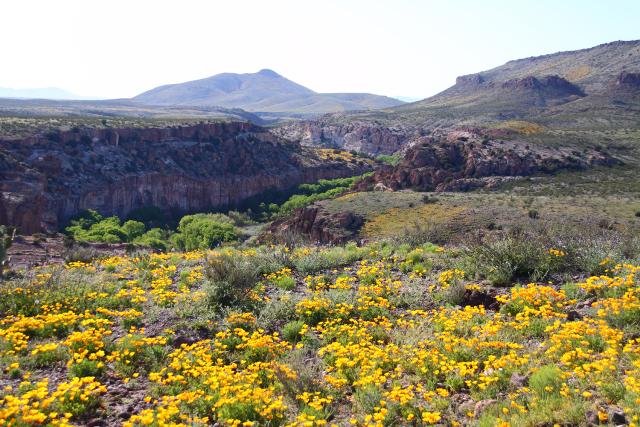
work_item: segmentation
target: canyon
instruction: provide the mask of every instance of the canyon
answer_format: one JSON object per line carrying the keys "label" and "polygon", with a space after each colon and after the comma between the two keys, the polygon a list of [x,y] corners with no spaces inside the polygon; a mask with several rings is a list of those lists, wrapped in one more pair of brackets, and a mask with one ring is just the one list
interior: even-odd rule
{"label": "canyon", "polygon": [[94,209],[105,215],[126,216],[131,210],[147,206],[159,206],[163,209],[182,213],[233,208],[248,199],[268,190],[285,190],[300,184],[325,179],[357,175],[369,169],[368,163],[355,160],[351,162],[322,158],[313,150],[285,140],[258,126],[242,122],[222,122],[160,128],[135,128],[113,129],[78,128],[19,139],[0,141],[0,223],[17,227],[20,233],[55,232],[82,209]]}

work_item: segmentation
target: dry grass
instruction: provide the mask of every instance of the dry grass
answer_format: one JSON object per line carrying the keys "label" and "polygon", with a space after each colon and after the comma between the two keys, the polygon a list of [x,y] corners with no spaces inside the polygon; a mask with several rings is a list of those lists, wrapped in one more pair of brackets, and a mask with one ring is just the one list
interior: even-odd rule
{"label": "dry grass", "polygon": [[408,227],[421,225],[428,223],[432,226],[436,227],[441,226],[452,226],[458,223],[466,223],[470,221],[471,217],[465,216],[466,209],[463,207],[451,207],[439,204],[430,204],[412,208],[392,208],[386,212],[375,216],[366,222],[361,232],[362,235],[369,238],[384,238],[397,236],[407,233]]}
{"label": "dry grass", "polygon": [[540,133],[544,132],[546,128],[536,123],[520,120],[509,120],[507,121],[499,122],[493,126],[494,128],[507,129],[514,131],[520,134],[527,135],[531,135]]}

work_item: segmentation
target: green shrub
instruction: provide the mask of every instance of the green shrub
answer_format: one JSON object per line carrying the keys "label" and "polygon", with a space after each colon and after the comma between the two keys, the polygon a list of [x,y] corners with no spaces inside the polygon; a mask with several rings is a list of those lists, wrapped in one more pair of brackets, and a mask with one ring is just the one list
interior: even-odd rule
{"label": "green shrub", "polygon": [[260,207],[264,212],[268,211],[267,216],[280,216],[288,214],[295,210],[309,205],[317,201],[333,198],[349,190],[354,184],[368,175],[368,173],[363,175],[345,178],[340,178],[329,180],[320,180],[316,183],[310,184],[301,184],[294,193],[283,203],[279,206],[273,203],[268,206],[264,205]]}
{"label": "green shrub", "polygon": [[105,372],[104,363],[96,360],[91,360],[85,359],[79,363],[75,363],[69,368],[68,373],[68,378],[79,377],[99,377]]}
{"label": "green shrub", "polygon": [[291,343],[297,343],[301,338],[301,331],[304,325],[304,321],[297,320],[296,321],[292,321],[284,325],[282,329],[282,337],[287,341]]}
{"label": "green shrub", "polygon": [[164,251],[168,250],[171,236],[171,232],[157,228],[153,228],[148,231],[135,239],[132,242],[140,245],[150,247],[156,250]]}
{"label": "green shrub", "polygon": [[510,284],[517,279],[528,281],[542,281],[559,268],[556,257],[549,254],[548,249],[535,239],[527,236],[508,236],[494,240],[482,242],[466,250],[466,259],[469,264],[470,272],[490,280],[493,284],[502,286]]}
{"label": "green shrub", "polygon": [[231,219],[221,214],[196,214],[185,216],[181,219],[178,228],[178,233],[173,235],[171,238],[172,243],[180,249],[188,251],[213,248],[224,242],[234,241],[239,237]]}
{"label": "green shrub", "polygon": [[531,375],[529,382],[529,387],[542,399],[559,396],[560,391],[563,381],[562,376],[562,372],[556,365],[546,365],[541,367]]}
{"label": "green shrub", "polygon": [[262,265],[254,259],[244,256],[239,256],[235,254],[220,254],[209,258],[205,269],[205,273],[209,281],[204,287],[206,293],[209,306],[215,309],[220,310],[226,307],[245,307],[251,305],[250,292],[256,287],[262,272]]}
{"label": "green shrub", "polygon": [[272,283],[277,287],[284,290],[292,290],[294,289],[296,285],[296,281],[293,277],[289,276],[283,276],[273,280]]}
{"label": "green shrub", "polygon": [[66,228],[67,233],[77,241],[93,242],[114,243],[131,242],[143,234],[145,230],[145,225],[139,221],[129,220],[122,224],[119,218],[115,216],[106,218],[102,217],[98,212],[92,210],[88,210],[83,212],[75,219],[71,221],[71,225]]}
{"label": "green shrub", "polygon": [[376,161],[394,166],[398,164],[401,160],[402,159],[400,155],[396,154],[392,155],[387,155],[381,154],[383,155],[378,155],[375,159]]}
{"label": "green shrub", "polygon": [[126,242],[130,242],[139,237],[145,233],[145,225],[141,222],[136,221],[132,220],[127,220],[122,226],[122,230],[126,235]]}

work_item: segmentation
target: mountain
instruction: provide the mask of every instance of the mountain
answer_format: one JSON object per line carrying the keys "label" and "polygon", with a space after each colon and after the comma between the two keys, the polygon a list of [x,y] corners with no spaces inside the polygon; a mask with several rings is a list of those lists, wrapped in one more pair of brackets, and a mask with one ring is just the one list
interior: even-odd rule
{"label": "mountain", "polygon": [[640,72],[640,41],[619,41],[600,45],[584,50],[562,52],[510,61],[501,66],[474,74],[457,77],[455,85],[436,95],[421,101],[395,108],[395,112],[430,111],[436,116],[450,115],[459,116],[476,115],[479,119],[494,118],[515,118],[543,114],[552,108],[555,112],[563,110],[559,106],[571,104],[594,108],[602,108],[618,101],[636,103],[638,99],[633,88],[633,76]]}
{"label": "mountain", "polygon": [[83,97],[74,94],[66,90],[54,87],[42,88],[38,88],[16,89],[0,87],[0,98],[12,98],[35,99],[69,100],[74,100],[83,99]]}
{"label": "mountain", "polygon": [[[389,154],[403,149],[427,135],[440,134],[462,127],[478,127],[501,133],[512,132],[540,143],[564,144],[572,138],[593,143],[603,143],[602,132],[611,132],[620,141],[631,138],[632,133],[620,132],[624,129],[640,129],[640,40],[608,43],[582,50],[563,52],[515,60],[490,70],[458,77],[455,85],[432,97],[416,102],[374,111],[337,113],[324,116],[318,119],[284,125],[277,131],[280,135],[309,144],[340,147],[375,154]],[[579,138],[575,132],[583,132]]]}
{"label": "mountain", "polygon": [[367,110],[394,107],[404,103],[393,98],[363,93],[317,93],[282,76],[271,70],[264,69],[256,73],[239,74],[229,73],[218,74],[208,78],[177,84],[164,85],[150,90],[132,98],[137,102],[150,105],[162,105],[217,106],[228,108],[238,108],[255,112],[281,112],[313,114],[354,110]]}

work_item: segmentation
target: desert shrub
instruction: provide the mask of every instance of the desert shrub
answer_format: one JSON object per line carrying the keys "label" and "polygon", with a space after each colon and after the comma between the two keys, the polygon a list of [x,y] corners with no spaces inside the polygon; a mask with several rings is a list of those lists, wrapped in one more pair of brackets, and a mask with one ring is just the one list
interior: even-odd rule
{"label": "desert shrub", "polygon": [[79,261],[85,263],[91,263],[92,261],[100,256],[99,252],[95,249],[85,244],[81,244],[79,245],[75,245],[65,250],[64,255],[64,259],[67,263]]}
{"label": "desert shrub", "polygon": [[282,337],[287,341],[291,343],[297,343],[301,338],[301,332],[305,322],[298,320],[295,321],[293,321],[286,323],[282,329]]}
{"label": "desert shrub", "polygon": [[203,286],[206,293],[209,306],[215,309],[221,309],[227,307],[245,307],[251,305],[251,301],[250,294],[257,284],[260,278],[263,266],[253,258],[246,256],[239,256],[235,254],[217,254],[209,258],[205,267],[205,274],[209,281]]}
{"label": "desert shrub", "polygon": [[6,264],[6,260],[7,252],[12,243],[15,236],[15,230],[4,226],[0,226],[0,277],[1,277]]}
{"label": "desert shrub", "polygon": [[139,237],[145,233],[145,225],[141,222],[132,220],[128,220],[124,222],[121,228],[126,234],[126,242],[130,242]]}
{"label": "desert shrub", "polygon": [[224,242],[229,242],[237,239],[238,234],[231,219],[224,215],[220,214],[196,214],[185,216],[181,219],[178,228],[178,233],[174,234],[171,238],[172,243],[179,249],[188,251],[213,248]]}
{"label": "desert shrub", "polygon": [[482,242],[466,249],[467,270],[476,275],[487,279],[496,285],[507,285],[518,279],[529,281],[536,281],[543,280],[558,268],[556,257],[550,254],[545,246],[535,239],[527,236],[518,235],[498,238],[494,240]]}
{"label": "desert shrub", "polygon": [[264,329],[272,331],[277,329],[277,327],[295,319],[296,315],[296,305],[300,298],[301,297],[294,294],[290,297],[284,298],[273,298],[265,303],[260,309],[257,317],[259,326]]}
{"label": "desert shrub", "polygon": [[539,218],[539,213],[537,210],[533,209],[532,209],[528,211],[528,217],[532,219],[536,219]]}
{"label": "desert shrub", "polygon": [[466,290],[465,285],[461,282],[457,281],[446,288],[441,290],[433,296],[436,302],[447,304],[454,306],[462,305],[465,299],[465,294]]}
{"label": "desert shrub", "polygon": [[398,292],[393,294],[390,298],[390,302],[396,307],[410,310],[423,309],[432,304],[432,295],[428,288],[422,283],[407,283]]}
{"label": "desert shrub", "polygon": [[438,202],[438,198],[426,194],[422,196],[422,202],[425,204],[431,204],[436,203]]}

